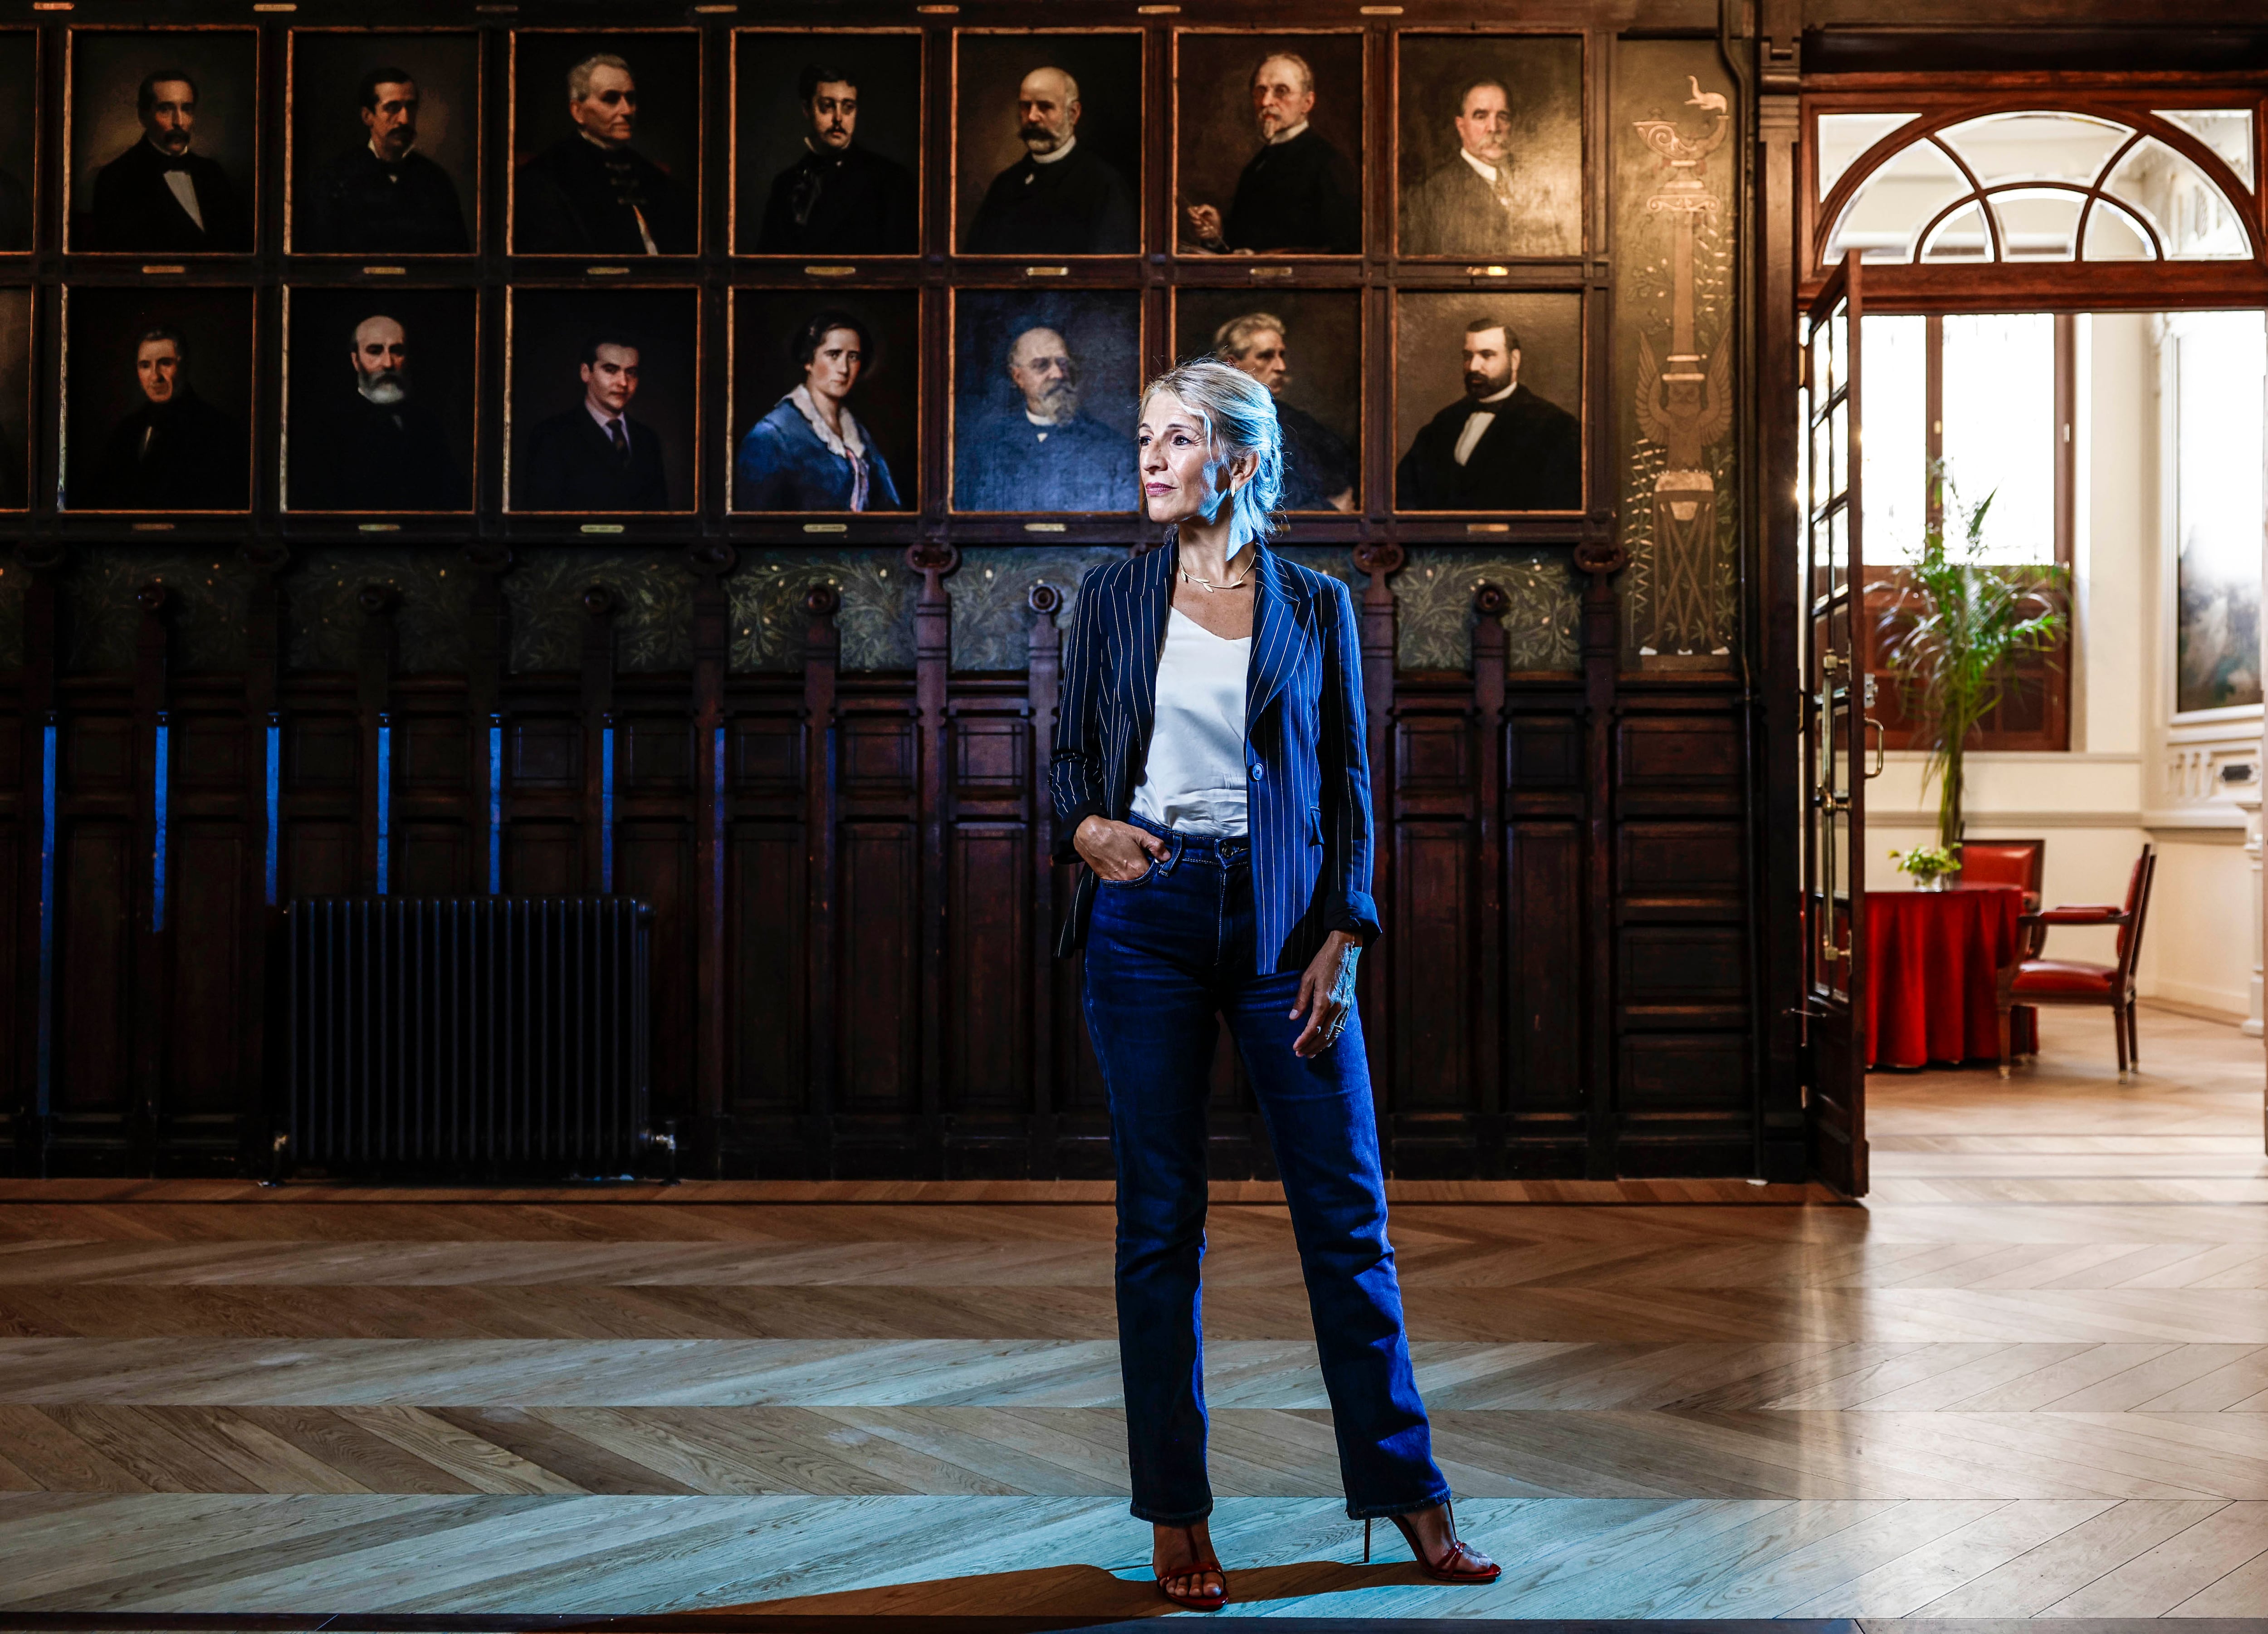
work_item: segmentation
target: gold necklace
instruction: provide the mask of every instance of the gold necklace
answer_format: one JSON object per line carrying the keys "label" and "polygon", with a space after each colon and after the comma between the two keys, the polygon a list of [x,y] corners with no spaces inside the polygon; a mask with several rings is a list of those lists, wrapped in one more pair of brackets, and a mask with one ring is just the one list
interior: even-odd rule
{"label": "gold necklace", "polygon": [[1253,563],[1257,563],[1256,552],[1242,576],[1226,583],[1218,585],[1189,572],[1177,564],[1177,570],[1183,580],[1198,585],[1209,593],[1218,591],[1233,590],[1248,582],[1251,575]]}

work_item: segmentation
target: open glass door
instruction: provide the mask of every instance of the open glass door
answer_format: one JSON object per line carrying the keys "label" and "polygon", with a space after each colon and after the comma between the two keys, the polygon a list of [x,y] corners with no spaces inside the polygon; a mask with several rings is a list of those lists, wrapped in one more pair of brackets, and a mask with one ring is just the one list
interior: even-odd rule
{"label": "open glass door", "polygon": [[1868,1189],[1859,961],[1864,925],[1864,766],[1872,687],[1859,621],[1866,615],[1860,507],[1860,283],[1857,253],[1852,251],[1829,278],[1808,313],[1802,401],[1805,436],[1802,494],[1806,527],[1801,660],[1806,707],[1802,799],[1807,1138],[1812,1174],[1850,1196]]}

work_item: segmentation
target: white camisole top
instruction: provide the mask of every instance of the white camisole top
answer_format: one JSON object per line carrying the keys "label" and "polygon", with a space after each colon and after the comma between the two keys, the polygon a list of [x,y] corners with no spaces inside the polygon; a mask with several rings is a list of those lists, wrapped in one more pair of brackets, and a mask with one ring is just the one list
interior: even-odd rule
{"label": "white camisole top", "polygon": [[1133,812],[1157,826],[1214,837],[1245,837],[1248,832],[1245,740],[1247,692],[1252,640],[1218,637],[1178,609],[1171,609],[1157,675],[1154,723],[1143,780],[1133,793]]}

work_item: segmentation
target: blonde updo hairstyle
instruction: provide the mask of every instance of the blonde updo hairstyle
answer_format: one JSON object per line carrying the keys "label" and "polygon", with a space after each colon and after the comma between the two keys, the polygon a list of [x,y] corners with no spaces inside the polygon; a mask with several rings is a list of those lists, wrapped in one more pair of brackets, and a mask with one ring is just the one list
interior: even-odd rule
{"label": "blonde updo hairstyle", "polygon": [[1284,488],[1285,460],[1283,436],[1272,395],[1266,386],[1244,372],[1210,357],[1183,361],[1151,380],[1140,394],[1139,410],[1145,413],[1150,400],[1160,392],[1173,394],[1198,418],[1215,456],[1229,460],[1250,454],[1256,460],[1252,477],[1233,495],[1234,532],[1241,537],[1264,541],[1273,529]]}

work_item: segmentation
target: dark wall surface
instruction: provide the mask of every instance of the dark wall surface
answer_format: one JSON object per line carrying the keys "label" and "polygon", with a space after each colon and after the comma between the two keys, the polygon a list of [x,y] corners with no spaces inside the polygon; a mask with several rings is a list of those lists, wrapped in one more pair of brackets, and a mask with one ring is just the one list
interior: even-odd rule
{"label": "dark wall surface", "polygon": [[[16,510],[0,485],[0,1164],[24,1173],[225,1172],[265,1153],[278,1066],[276,925],[295,894],[632,892],[655,906],[653,1091],[695,1173],[868,1175],[1107,1174],[1104,1106],[1079,1024],[1077,967],[1049,954],[1071,878],[1049,864],[1044,771],[1060,651],[1086,570],[1157,541],[1132,515],[953,509],[957,386],[990,387],[1009,318],[1057,322],[1095,353],[1089,413],[1123,431],[1138,381],[1243,311],[1276,311],[1292,328],[1291,403],[1358,452],[1355,510],[1288,519],[1279,548],[1349,583],[1362,613],[1384,941],[1364,960],[1366,1024],[1390,1165],[1407,1176],[1786,1172],[1762,1139],[1746,708],[1733,644],[1660,665],[1626,402],[1639,339],[1671,301],[1640,117],[1706,132],[1686,78],[1730,95],[1710,8],[1565,6],[1520,35],[1490,6],[1424,3],[1314,35],[1190,35],[1174,30],[1284,26],[1257,3],[1137,18],[1130,8],[991,1],[916,18],[904,8],[745,4],[733,15],[529,2],[510,15],[435,0],[394,8],[370,51],[432,58],[428,126],[476,237],[471,255],[306,256],[286,246],[282,180],[312,144],[351,151],[357,18],[317,0],[189,41],[237,51],[262,99],[224,158],[261,177],[248,254],[98,255],[63,242],[64,125],[77,83],[125,48],[61,12],[12,35],[38,67],[33,247],[0,260],[28,320],[0,326],[0,393],[17,386],[31,478]],[[1583,504],[1568,512],[1397,512],[1396,334],[1487,305],[1536,323],[1532,382],[1582,422]],[[115,414],[118,314],[165,300],[243,317],[197,353],[231,361],[251,472],[241,512],[89,515],[56,501],[91,423]],[[1405,30],[1431,85],[1451,30],[1513,66],[1543,50],[1566,84],[1522,106],[1535,170],[1574,173],[1573,223],[1502,264],[1394,258],[1402,188],[1454,156],[1436,128],[1404,153]],[[285,503],[284,460],[308,458],[308,404],[346,395],[327,357],[359,307],[425,304],[413,342],[453,348],[416,377],[476,477],[470,513],[324,512]],[[801,142],[778,106],[802,28],[889,44],[869,123],[877,151],[916,173],[919,254],[749,256],[747,214]],[[1175,176],[1219,195],[1253,151],[1235,99],[1250,57],[1305,37],[1363,194],[1363,255],[1300,260],[1181,254]],[[515,256],[508,227],[519,170],[564,130],[563,75],[578,55],[617,47],[638,71],[644,151],[698,213],[697,255]],[[1077,55],[1094,141],[1138,188],[1139,254],[963,260],[954,238],[1011,149],[1014,60]],[[735,508],[733,458],[750,423],[796,382],[787,332],[830,304],[873,317],[882,354],[850,399],[896,475],[903,511],[765,513]],[[531,418],[575,410],[578,339],[628,316],[655,355],[629,416],[667,436],[672,512],[530,512],[506,483]],[[1712,632],[1739,629],[1741,444],[1727,427],[1708,451],[1726,497],[1707,537],[1680,536]],[[1216,1071],[1215,1169],[1264,1175],[1273,1163],[1233,1059]],[[1731,160],[1713,161],[1710,256],[1733,254],[1748,205]],[[103,15],[124,31],[203,19],[155,3]],[[1712,347],[1738,322],[1735,290],[1700,290]],[[1425,415],[1455,398],[1454,369],[1425,376]]]}

